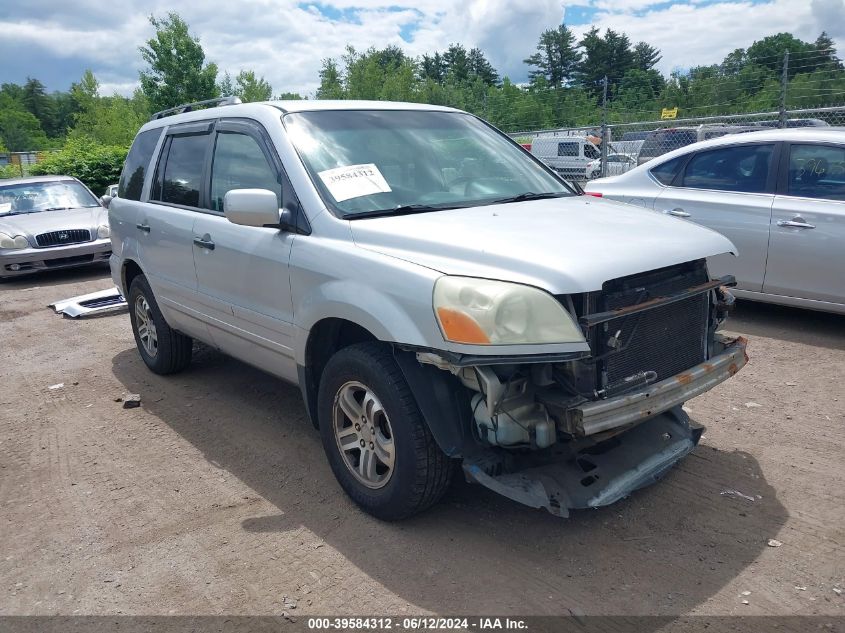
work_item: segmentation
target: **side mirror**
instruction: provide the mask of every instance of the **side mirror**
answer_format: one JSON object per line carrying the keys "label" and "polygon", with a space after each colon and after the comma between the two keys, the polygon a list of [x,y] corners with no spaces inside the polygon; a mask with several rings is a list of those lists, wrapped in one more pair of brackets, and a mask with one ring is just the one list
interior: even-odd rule
{"label": "side mirror", "polygon": [[112,200],[112,196],[106,194],[100,197],[100,202],[103,207],[107,209],[108,209],[110,204]]}
{"label": "side mirror", "polygon": [[280,212],[278,200],[276,194],[269,190],[263,189],[234,189],[229,191],[224,195],[223,206],[225,217],[231,222],[239,225],[259,227],[271,227],[280,228]]}

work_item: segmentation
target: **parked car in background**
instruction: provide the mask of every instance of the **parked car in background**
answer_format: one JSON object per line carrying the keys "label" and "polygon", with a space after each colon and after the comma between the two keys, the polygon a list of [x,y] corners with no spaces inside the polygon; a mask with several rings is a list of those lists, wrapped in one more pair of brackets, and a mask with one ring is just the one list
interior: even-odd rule
{"label": "parked car in background", "polygon": [[168,375],[190,363],[193,337],[300,386],[308,415],[320,432],[328,461],[342,488],[366,511],[385,519],[400,519],[433,505],[446,490],[459,460],[468,479],[528,505],[565,517],[570,509],[607,505],[654,481],[695,446],[702,432],[683,412],[682,403],[734,375],[746,362],[744,340],[717,333],[731,299],[724,279],[710,278],[705,257],[735,250],[729,240],[715,232],[616,203],[575,195],[553,171],[477,117],[450,108],[408,103],[309,100],[225,105],[198,111],[193,104],[162,113],[141,128],[127,156],[117,196],[108,207],[113,233],[112,277],[129,301],[131,325],[141,359],[154,372]]}
{"label": "parked car in background", "polygon": [[[820,119],[808,118],[792,118],[785,121],[785,128],[818,127],[830,127],[829,123]],[[778,120],[755,121],[754,125],[763,127],[778,128],[780,127],[780,121]]]}
{"label": "parked car in background", "polygon": [[65,176],[40,176],[27,178],[0,180],[0,278],[7,278],[52,269],[106,263],[111,253],[110,233],[106,211],[91,191],[77,179]]}
{"label": "parked car in background", "polygon": [[619,141],[623,142],[636,141],[644,141],[649,135],[650,131],[646,130],[638,131],[625,132],[619,140]]}
{"label": "parked car in background", "polygon": [[573,179],[583,179],[586,172],[587,165],[590,161],[600,158],[600,149],[585,137],[537,137],[532,142],[530,152],[564,178]]}
{"label": "parked car in background", "polygon": [[642,206],[712,228],[731,239],[740,252],[738,258],[718,256],[710,260],[709,265],[715,275],[734,274],[737,280],[736,296],[845,314],[845,131],[820,127],[788,130],[770,130],[719,138],[681,148],[620,176],[592,181],[586,187],[587,193]]}
{"label": "parked car in background", "polygon": [[664,128],[653,131],[649,133],[640,149],[637,160],[640,165],[666,153],[699,141],[707,140],[731,134],[758,131],[759,127],[751,125],[739,125],[710,124],[686,127]]}
{"label": "parked car in background", "polygon": [[[607,165],[606,176],[617,175],[624,173],[628,171],[637,165],[635,156],[621,153],[610,153],[607,157]],[[588,162],[585,175],[587,180],[597,178],[601,176],[601,158]]]}

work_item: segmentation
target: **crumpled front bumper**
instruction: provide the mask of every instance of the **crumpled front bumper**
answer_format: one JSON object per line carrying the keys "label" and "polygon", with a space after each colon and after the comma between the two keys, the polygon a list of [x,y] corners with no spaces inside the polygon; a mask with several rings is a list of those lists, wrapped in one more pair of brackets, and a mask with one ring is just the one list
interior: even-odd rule
{"label": "crumpled front bumper", "polygon": [[576,435],[588,436],[642,421],[650,417],[679,405],[707,391],[737,373],[749,361],[746,352],[747,340],[742,337],[728,339],[717,335],[717,353],[709,360],[693,367],[687,371],[659,382],[616,397],[584,403],[569,410],[569,421]]}
{"label": "crumpled front bumper", "polygon": [[463,467],[467,478],[517,502],[536,508],[544,508],[554,515],[567,518],[570,509],[594,508],[611,504],[627,496],[636,490],[656,482],[670,468],[695,448],[705,427],[691,424],[687,415],[679,406],[672,410],[655,416],[621,435],[596,445],[582,439],[583,447],[572,452],[570,458],[512,473],[495,476],[487,474],[481,465],[465,459]]}
{"label": "crumpled front bumper", "polygon": [[[671,378],[617,397],[585,403],[572,410],[579,437],[562,446],[562,457],[497,475],[490,474],[483,461],[464,460],[463,468],[467,478],[513,500],[535,508],[545,508],[554,515],[567,517],[570,509],[594,508],[614,503],[638,489],[655,482],[670,468],[695,448],[705,427],[693,424],[680,406],[686,401],[706,391],[737,373],[747,362],[746,339],[718,337],[717,353],[709,360]],[[627,427],[631,427],[614,435],[601,432]]]}

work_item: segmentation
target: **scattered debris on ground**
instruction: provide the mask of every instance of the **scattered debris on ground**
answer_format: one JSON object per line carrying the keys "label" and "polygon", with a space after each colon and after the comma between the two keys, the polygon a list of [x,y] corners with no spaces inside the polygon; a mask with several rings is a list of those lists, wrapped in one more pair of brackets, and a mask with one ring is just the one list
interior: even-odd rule
{"label": "scattered debris on ground", "polygon": [[720,494],[724,496],[728,496],[737,498],[741,498],[749,501],[754,502],[755,498],[751,496],[744,494],[738,490],[732,489],[726,489],[728,490],[723,490]]}
{"label": "scattered debris on ground", "polygon": [[123,311],[128,308],[127,302],[118,289],[114,288],[78,296],[62,300],[49,304],[49,307],[53,308],[57,314],[62,314],[72,318],[76,318],[111,312]]}
{"label": "scattered debris on ground", "polygon": [[121,398],[123,404],[123,408],[128,409],[140,407],[141,403],[141,398],[139,394],[129,394]]}

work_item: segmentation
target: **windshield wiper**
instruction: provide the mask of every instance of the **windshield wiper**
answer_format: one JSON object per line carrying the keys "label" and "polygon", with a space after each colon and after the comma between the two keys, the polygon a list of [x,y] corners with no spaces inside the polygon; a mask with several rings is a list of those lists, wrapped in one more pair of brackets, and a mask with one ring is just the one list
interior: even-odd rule
{"label": "windshield wiper", "polygon": [[343,215],[343,219],[355,219],[404,215],[408,215],[418,213],[422,213],[461,208],[463,208],[459,205],[450,205],[446,206],[438,205],[409,204],[397,206],[393,208],[368,211],[357,213],[350,213]]}
{"label": "windshield wiper", "polygon": [[62,210],[66,210],[70,208],[71,207],[52,207],[40,210],[43,212],[57,211]]}
{"label": "windshield wiper", "polygon": [[525,201],[564,197],[572,194],[565,192],[549,192],[545,193],[525,192],[514,196],[495,200],[494,200],[488,204],[500,204]]}

